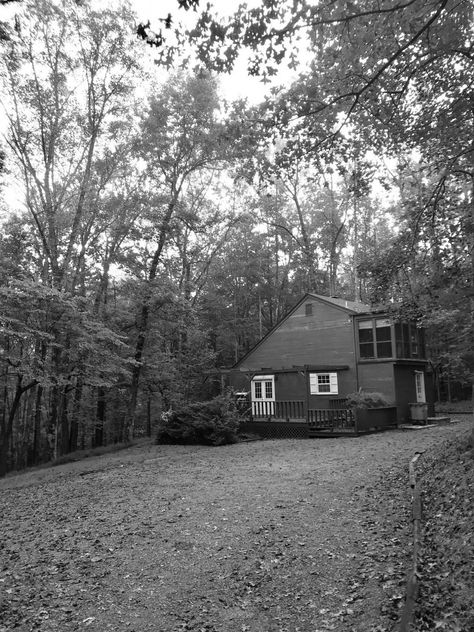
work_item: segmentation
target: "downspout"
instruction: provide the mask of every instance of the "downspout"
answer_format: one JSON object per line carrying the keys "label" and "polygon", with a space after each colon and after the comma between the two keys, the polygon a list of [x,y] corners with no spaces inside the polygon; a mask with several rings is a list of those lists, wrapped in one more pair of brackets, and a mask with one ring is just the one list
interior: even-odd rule
{"label": "downspout", "polygon": [[358,362],[357,347],[356,326],[355,314],[350,317],[352,318],[353,340],[354,361],[356,381],[356,391],[358,392],[360,387],[359,384],[359,377]]}
{"label": "downspout", "polygon": [[[356,328],[356,324],[355,315],[351,315],[352,320],[353,342],[354,362],[356,382],[356,391],[359,392],[359,379],[358,360],[357,347]],[[355,409],[352,413],[354,417],[354,431],[357,436],[358,434],[358,425],[357,412]]]}
{"label": "downspout", "polygon": [[308,367],[306,364],[304,367],[305,387],[306,403],[306,421],[308,425],[310,421],[309,404],[310,393],[309,378]]}

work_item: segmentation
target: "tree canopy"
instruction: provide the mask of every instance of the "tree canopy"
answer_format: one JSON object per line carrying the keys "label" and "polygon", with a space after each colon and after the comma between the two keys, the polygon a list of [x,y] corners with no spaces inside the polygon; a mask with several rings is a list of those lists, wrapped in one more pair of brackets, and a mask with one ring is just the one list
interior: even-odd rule
{"label": "tree canopy", "polygon": [[[117,2],[102,8],[92,1],[23,0],[0,26],[2,131],[0,158],[0,297],[0,378],[4,395],[0,403],[0,434],[4,467],[19,467],[85,446],[129,438],[135,431],[148,431],[162,410],[216,394],[219,367],[231,365],[271,328],[306,290],[392,306],[395,316],[426,325],[440,398],[472,381],[474,366],[473,68],[472,3],[467,0],[370,0],[345,2],[297,0],[269,0],[219,16],[220,7],[189,0],[177,0],[175,11],[141,23],[128,5]],[[249,71],[269,88],[262,103],[232,102],[222,94],[220,76],[239,68],[244,57]],[[285,66],[293,74],[279,86]],[[180,15],[186,15],[190,27],[180,27]]]}

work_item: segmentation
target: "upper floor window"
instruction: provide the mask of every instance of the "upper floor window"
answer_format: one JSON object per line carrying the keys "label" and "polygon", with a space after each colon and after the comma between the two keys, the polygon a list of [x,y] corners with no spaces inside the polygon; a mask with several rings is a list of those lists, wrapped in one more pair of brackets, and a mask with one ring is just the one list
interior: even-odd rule
{"label": "upper floor window", "polygon": [[374,319],[358,321],[359,346],[360,358],[388,358],[392,357],[392,345],[391,324],[389,319],[383,318],[376,318]]}
{"label": "upper floor window", "polygon": [[415,323],[395,323],[396,354],[398,358],[426,358],[425,345],[424,330],[416,327]]}
{"label": "upper floor window", "polygon": [[313,304],[311,303],[305,303],[305,315],[307,316],[311,316],[313,313]]}

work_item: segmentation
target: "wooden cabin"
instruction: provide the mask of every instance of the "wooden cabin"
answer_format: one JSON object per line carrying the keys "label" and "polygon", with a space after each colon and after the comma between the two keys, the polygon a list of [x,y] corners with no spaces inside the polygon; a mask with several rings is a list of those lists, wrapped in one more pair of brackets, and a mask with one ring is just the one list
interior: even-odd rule
{"label": "wooden cabin", "polygon": [[279,323],[226,373],[227,383],[240,393],[247,393],[253,420],[284,420],[291,423],[308,422],[324,427],[324,419],[337,418],[341,425],[351,426],[350,412],[344,407],[346,395],[359,391],[380,392],[396,407],[396,424],[410,420],[410,404],[427,402],[431,413],[433,406],[433,388],[425,348],[424,331],[412,323],[399,323],[386,311],[376,311],[361,303],[307,293]]}

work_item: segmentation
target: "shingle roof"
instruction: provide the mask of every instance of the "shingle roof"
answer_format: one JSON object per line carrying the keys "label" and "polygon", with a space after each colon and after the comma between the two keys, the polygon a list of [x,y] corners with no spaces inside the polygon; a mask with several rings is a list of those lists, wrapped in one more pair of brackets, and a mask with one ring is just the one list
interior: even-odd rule
{"label": "shingle roof", "polygon": [[320,295],[314,293],[310,293],[310,295],[318,299],[352,311],[358,313],[368,313],[372,311],[371,307],[369,305],[359,302],[346,300],[346,299],[331,297]]}

